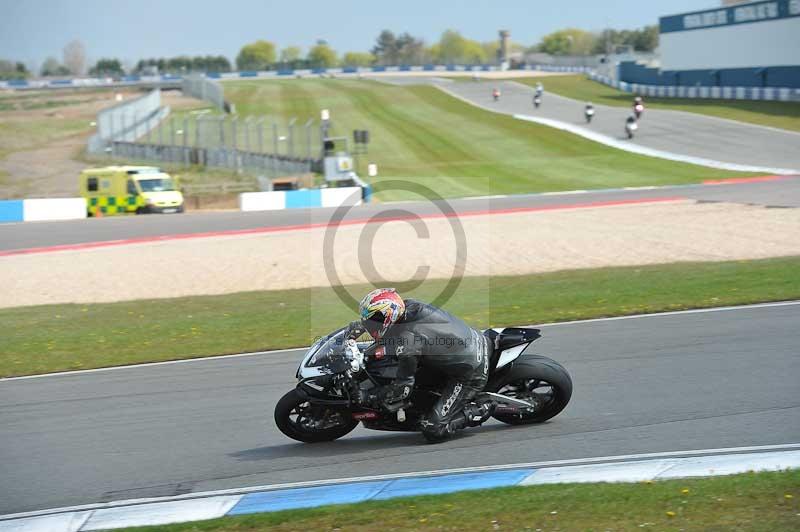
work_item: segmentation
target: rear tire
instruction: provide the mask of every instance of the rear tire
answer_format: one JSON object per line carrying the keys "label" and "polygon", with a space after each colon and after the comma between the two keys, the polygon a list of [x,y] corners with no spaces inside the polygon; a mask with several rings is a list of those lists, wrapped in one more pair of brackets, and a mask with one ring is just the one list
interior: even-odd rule
{"label": "rear tire", "polygon": [[[547,357],[535,355],[524,355],[514,362],[514,368],[505,376],[497,382],[493,383],[491,391],[502,393],[504,389],[516,389],[520,392],[512,394],[524,400],[533,400],[537,406],[536,410],[532,413],[510,414],[496,413],[492,417],[504,423],[512,425],[520,425],[544,422],[560,413],[568,404],[572,394],[572,383],[570,375],[559,363]],[[528,391],[528,386],[535,386],[533,390]],[[536,391],[547,389],[547,392]]]}
{"label": "rear tire", "polygon": [[[278,402],[275,408],[274,417],[276,424],[283,434],[300,442],[309,443],[332,441],[344,436],[356,428],[360,422],[349,418],[349,414],[345,412],[335,412],[319,407],[311,407],[308,403],[307,398],[294,389],[284,395]],[[339,416],[342,422],[334,426],[323,428],[314,428],[303,422],[310,419],[314,421],[313,413],[328,416]],[[311,409],[318,409],[312,413]]]}

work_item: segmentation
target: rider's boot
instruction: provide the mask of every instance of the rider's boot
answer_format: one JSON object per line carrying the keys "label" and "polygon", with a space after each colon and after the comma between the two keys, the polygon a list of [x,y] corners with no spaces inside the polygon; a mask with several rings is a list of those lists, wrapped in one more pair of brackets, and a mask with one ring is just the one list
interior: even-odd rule
{"label": "rider's boot", "polygon": [[492,416],[497,405],[496,401],[488,401],[490,402],[470,403],[465,407],[464,412],[467,427],[474,427],[482,425],[485,422]]}

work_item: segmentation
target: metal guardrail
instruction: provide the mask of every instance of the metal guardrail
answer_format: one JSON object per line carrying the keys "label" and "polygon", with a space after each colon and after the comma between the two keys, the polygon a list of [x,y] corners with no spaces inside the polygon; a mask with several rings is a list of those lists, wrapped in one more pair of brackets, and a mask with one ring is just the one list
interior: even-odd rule
{"label": "metal guardrail", "polygon": [[589,73],[590,79],[610,86],[629,93],[639,94],[650,97],[718,99],[784,101],[800,101],[800,89],[790,88],[764,87],[679,86],[649,85],[630,83],[616,80],[594,73]]}

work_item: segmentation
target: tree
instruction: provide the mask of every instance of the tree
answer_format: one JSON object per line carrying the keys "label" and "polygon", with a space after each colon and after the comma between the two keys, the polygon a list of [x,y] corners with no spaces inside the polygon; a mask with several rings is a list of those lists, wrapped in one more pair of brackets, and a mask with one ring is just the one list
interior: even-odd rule
{"label": "tree", "polygon": [[438,46],[435,50],[437,55],[436,59],[441,62],[449,64],[479,64],[487,62],[487,55],[483,47],[479,42],[465,38],[458,32],[454,30],[446,30],[442,35],[439,41]]}
{"label": "tree", "polygon": [[636,30],[632,43],[635,49],[639,51],[652,52],[658,47],[659,37],[659,30],[657,25],[649,25],[651,26],[646,26],[640,30]]}
{"label": "tree", "polygon": [[24,64],[20,62],[16,62],[0,59],[0,80],[24,79],[28,77],[28,71]]}
{"label": "tree", "polygon": [[78,76],[85,74],[86,64],[86,52],[83,43],[79,40],[73,40],[66,45],[63,50],[63,62],[71,74]]}
{"label": "tree", "polygon": [[377,59],[378,63],[384,65],[393,65],[397,63],[397,52],[398,54],[397,40],[393,32],[389,30],[383,30],[376,39],[376,43],[371,52]]}
{"label": "tree", "polygon": [[414,37],[406,32],[397,37],[395,44],[397,57],[396,59],[398,63],[408,65],[421,64],[424,59],[425,44],[423,40]]}
{"label": "tree", "polygon": [[236,63],[239,70],[267,70],[276,62],[276,56],[275,45],[269,41],[259,40],[242,47],[236,59]]}
{"label": "tree", "polygon": [[110,59],[102,58],[97,61],[95,65],[89,69],[89,74],[95,76],[122,76],[124,73],[121,63],[118,59]]}
{"label": "tree", "polygon": [[286,64],[293,65],[297,62],[301,60],[302,55],[302,51],[300,47],[296,46],[287,46],[281,50],[280,55],[280,62]]}
{"label": "tree", "polygon": [[327,68],[335,66],[337,63],[337,59],[336,52],[326,44],[317,44],[309,50],[307,58],[311,67],[316,68]]}
{"label": "tree", "polygon": [[538,46],[538,50],[542,52],[554,55],[588,55],[592,53],[595,48],[597,37],[589,32],[574,28],[569,28],[551,33],[543,37],[542,41]]}
{"label": "tree", "polygon": [[593,52],[598,54],[605,53],[613,53],[615,46],[624,45],[632,46],[635,50],[645,52],[652,52],[657,48],[659,34],[657,26],[652,25],[636,30],[622,30],[606,29],[601,32],[597,39]]}
{"label": "tree", "polygon": [[500,44],[499,40],[480,43],[488,62],[492,62],[496,61],[499,57]]}
{"label": "tree", "polygon": [[342,65],[348,67],[364,67],[372,65],[376,59],[373,54],[365,52],[348,52],[344,54],[342,61]]}
{"label": "tree", "polygon": [[55,58],[51,56],[46,59],[42,65],[41,70],[41,76],[64,76],[70,74],[70,70],[65,66],[59,63]]}

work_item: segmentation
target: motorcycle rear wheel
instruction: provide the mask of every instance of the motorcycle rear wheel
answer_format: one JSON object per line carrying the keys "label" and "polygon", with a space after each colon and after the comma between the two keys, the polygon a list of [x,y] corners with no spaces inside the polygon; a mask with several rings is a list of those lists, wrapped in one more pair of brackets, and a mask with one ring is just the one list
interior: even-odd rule
{"label": "motorcycle rear wheel", "polygon": [[509,374],[498,382],[493,383],[496,392],[533,403],[537,406],[533,412],[524,412],[513,414],[495,413],[492,417],[504,423],[515,425],[541,423],[559,414],[568,405],[572,392],[572,383],[570,375],[559,363],[547,357],[535,355],[523,355]]}
{"label": "motorcycle rear wheel", "polygon": [[275,423],[283,434],[295,440],[306,443],[312,443],[332,441],[344,436],[356,428],[359,422],[350,418],[346,412],[338,412],[322,407],[313,406],[295,389],[284,395],[276,405],[274,413]]}

